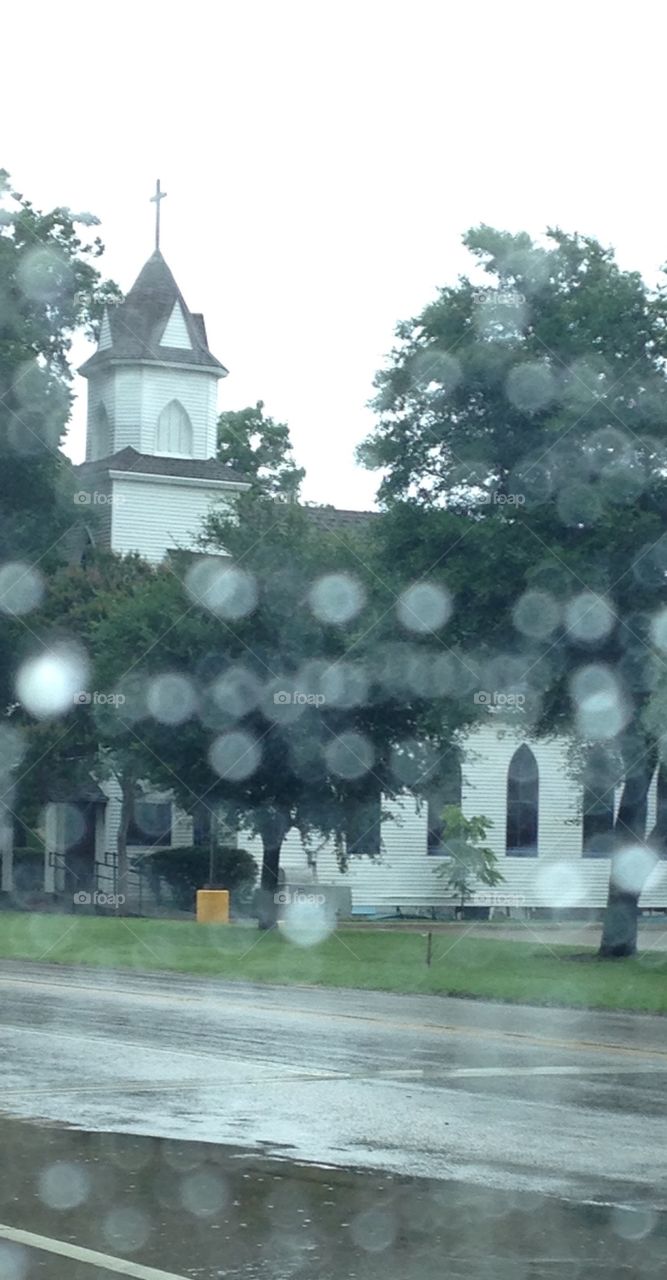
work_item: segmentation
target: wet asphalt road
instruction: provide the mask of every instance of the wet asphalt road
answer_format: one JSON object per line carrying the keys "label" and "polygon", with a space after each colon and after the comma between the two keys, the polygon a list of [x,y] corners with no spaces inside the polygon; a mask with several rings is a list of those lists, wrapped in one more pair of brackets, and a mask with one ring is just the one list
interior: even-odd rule
{"label": "wet asphalt road", "polygon": [[[350,1170],[334,1170],[255,1156],[215,1144],[86,1132],[0,1120],[0,1275],[3,1280],[110,1280],[110,1274],[152,1280],[389,1280],[617,1280],[663,1280],[667,1270],[667,1218],[646,1207],[582,1206],[555,1198],[476,1187],[470,1183],[416,1179]],[[103,1261],[81,1260],[84,1250],[103,1251]],[[40,1234],[41,1248],[20,1238],[24,1231]]]}
{"label": "wet asphalt road", "polygon": [[5,962],[0,965],[0,1082],[3,1115],[100,1131],[217,1143],[300,1162],[462,1182],[482,1188],[556,1195],[580,1202],[620,1203],[641,1201],[658,1209],[667,1207],[667,1019],[521,1007],[441,998],[223,983],[177,976],[144,975]]}

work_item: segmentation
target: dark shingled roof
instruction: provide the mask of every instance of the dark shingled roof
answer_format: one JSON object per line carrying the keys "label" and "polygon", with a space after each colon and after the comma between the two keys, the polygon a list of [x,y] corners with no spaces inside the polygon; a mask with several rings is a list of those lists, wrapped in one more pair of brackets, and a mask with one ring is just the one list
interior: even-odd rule
{"label": "dark shingled roof", "polygon": [[378,516],[377,512],[340,509],[329,506],[321,507],[304,507],[305,512],[315,525],[327,531],[341,533],[356,530],[362,531]]}
{"label": "dark shingled roof", "polygon": [[[159,250],[155,250],[143,268],[123,303],[108,310],[108,314],[112,341],[110,346],[95,352],[78,370],[84,377],[115,360],[184,364],[200,366],[217,372],[218,376],[226,376],[227,370],[209,350],[203,315],[190,312],[171,271]],[[160,341],[176,302],[180,303],[192,349],[160,346]]]}
{"label": "dark shingled roof", "polygon": [[248,483],[244,477],[215,458],[202,460],[141,454],[129,445],[122,450],[105,458],[87,461],[73,468],[83,483],[109,471],[121,471],[157,475],[216,480],[241,483]]}

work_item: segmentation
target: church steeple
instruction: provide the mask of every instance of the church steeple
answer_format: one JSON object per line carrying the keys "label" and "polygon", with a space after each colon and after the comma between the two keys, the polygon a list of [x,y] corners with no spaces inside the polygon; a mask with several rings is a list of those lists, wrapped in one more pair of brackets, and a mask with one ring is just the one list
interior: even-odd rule
{"label": "church steeple", "polygon": [[202,316],[190,311],[160,250],[156,249],[143,267],[123,303],[107,312],[104,337],[95,352],[78,371],[87,378],[93,372],[112,363],[135,361],[197,367],[216,371],[218,377],[225,377],[228,371],[209,349]]}
{"label": "church steeple", "polygon": [[191,312],[159,248],[154,249],[121,305],[105,309],[97,349],[78,371],[88,379],[88,427],[86,456],[88,460],[111,455],[129,446],[143,455],[190,457],[203,460],[215,457],[217,442],[217,380],[227,375],[227,369],[210,351],[203,315]]}

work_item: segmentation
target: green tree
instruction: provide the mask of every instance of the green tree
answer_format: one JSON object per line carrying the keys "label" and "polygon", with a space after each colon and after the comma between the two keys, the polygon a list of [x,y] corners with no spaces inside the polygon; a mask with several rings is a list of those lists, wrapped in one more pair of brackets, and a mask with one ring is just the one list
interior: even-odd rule
{"label": "green tree", "polygon": [[265,414],[262,400],[255,405],[239,410],[222,412],[218,420],[218,458],[251,482],[254,492],[281,499],[296,499],[305,473],[294,461],[288,426]]}
{"label": "green tree", "polygon": [[601,955],[629,955],[636,949],[637,905],[649,859],[635,859],[635,877],[627,876],[629,846],[665,854],[665,815],[646,840],[647,791],[661,754],[661,741],[647,710],[657,671],[650,624],[667,596],[666,484],[667,418],[665,286],[652,291],[635,272],[621,271],[611,252],[589,238],[550,230],[544,245],[482,226],[464,237],[482,283],[463,277],[411,322],[401,326],[390,364],[378,375],[378,425],[360,451],[366,465],[387,469],[379,491],[385,503],[398,509],[386,526],[388,565],[400,554],[400,536],[408,538],[412,563],[426,570],[444,554],[438,530],[460,517],[459,541],[447,556],[448,580],[469,627],[464,663],[481,677],[479,688],[521,691],[526,700],[527,725],[537,733],[571,732],[596,759],[594,786],[621,786]]}
{"label": "green tree", "polygon": [[407,790],[426,791],[453,732],[446,699],[435,698],[424,667],[441,653],[436,633],[443,624],[444,614],[423,625],[416,600],[411,611],[358,554],[358,545],[320,531],[303,508],[262,499],[246,500],[242,518],[215,515],[209,525],[210,548],[226,547],[231,556],[183,557],[174,574],[159,575],[135,600],[120,603],[96,636],[100,651],[110,655],[126,650],[135,655],[131,683],[120,719],[144,753],[144,775],[172,791],[186,810],[221,805],[228,822],[249,828],[262,841],[261,922],[265,928],[273,922],[282,844],[289,830],[296,829],[305,841],[312,832],[333,837],[342,864],[348,855],[345,838],[353,827],[355,848],[368,850],[368,828],[379,823],[381,799]]}
{"label": "green tree", "polygon": [[[38,720],[21,708],[12,719],[25,729],[26,752],[21,765],[14,812],[20,826],[30,831],[40,807],[47,802],[69,798],[94,778],[116,778],[121,794],[121,818],[118,839],[118,892],[127,896],[127,832],[140,782],[146,777],[144,757],[135,737],[119,714],[119,704],[75,703],[63,713]],[[83,653],[90,665],[88,688],[112,695],[133,667],[134,653],[118,636],[112,653],[98,638],[108,618],[120,607],[138,599],[156,579],[169,574],[167,569],[156,569],[136,555],[120,556],[110,552],[96,551],[83,566],[63,567],[54,574],[47,597],[41,607],[30,615],[29,626],[17,635],[16,668],[35,658],[73,648]]]}
{"label": "green tree", "polygon": [[461,912],[480,884],[493,888],[505,879],[499,869],[497,856],[484,842],[493,823],[483,816],[467,818],[458,806],[448,805],[442,811],[443,837],[447,853],[447,861],[438,866],[435,873],[458,898]]}
{"label": "green tree", "polygon": [[387,469],[379,491],[383,500],[416,496],[424,503],[446,502],[481,515],[495,514],[489,497],[517,497],[536,507],[553,500],[565,525],[589,521],[601,502],[628,503],[643,487],[644,467],[660,462],[667,432],[663,411],[667,300],[664,288],[651,292],[638,273],[620,271],[611,252],[592,238],[550,229],[545,246],[538,246],[524,233],[515,236],[482,225],[464,236],[481,284],[462,276],[416,318],[397,327],[398,342],[387,366],[376,376],[378,425],[359,450],[365,466]]}
{"label": "green tree", "polygon": [[82,522],[81,508],[74,504],[75,485],[71,465],[60,451],[72,401],[69,355],[73,334],[82,330],[93,337],[105,301],[118,295],[115,285],[103,281],[95,264],[104,249],[100,240],[89,231],[98,221],[90,215],[75,215],[62,206],[44,214],[11,186],[5,170],[0,171],[0,564],[20,564],[21,572],[4,574],[0,582],[0,698],[5,706],[10,696],[16,633],[22,628],[21,618],[34,606],[41,582],[66,555],[67,533]]}

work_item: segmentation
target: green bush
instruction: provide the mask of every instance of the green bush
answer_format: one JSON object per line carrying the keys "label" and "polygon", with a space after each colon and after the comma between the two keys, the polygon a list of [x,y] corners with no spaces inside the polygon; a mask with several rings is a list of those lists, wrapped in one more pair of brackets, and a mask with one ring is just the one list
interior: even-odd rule
{"label": "green bush", "polygon": [[186,847],[162,849],[146,856],[140,865],[148,873],[159,901],[159,881],[161,877],[169,886],[173,895],[174,905],[180,910],[194,910],[196,889],[213,888],[229,889],[233,903],[238,896],[249,897],[257,877],[257,864],[247,851],[230,846],[221,846],[214,852],[213,879],[209,880],[210,866],[210,851],[204,847]]}
{"label": "green bush", "polygon": [[43,889],[44,879],[44,850],[18,846],[14,848],[14,882],[15,890],[19,892],[29,892]]}

